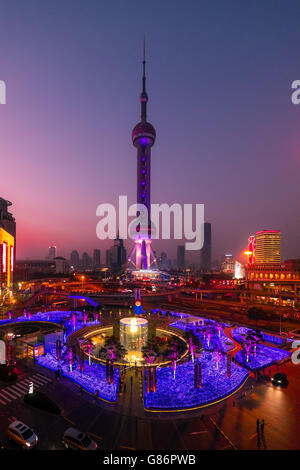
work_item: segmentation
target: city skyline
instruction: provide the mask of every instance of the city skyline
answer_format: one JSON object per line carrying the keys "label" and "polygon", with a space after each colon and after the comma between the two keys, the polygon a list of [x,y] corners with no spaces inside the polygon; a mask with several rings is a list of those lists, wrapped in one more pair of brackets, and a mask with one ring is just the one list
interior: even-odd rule
{"label": "city skyline", "polygon": [[[143,24],[132,27],[131,9],[138,7],[137,1],[127,8],[119,2],[121,14],[115,20],[111,6],[101,6],[101,19],[98,4],[86,7],[79,2],[72,2],[72,19],[68,15],[68,2],[44,6],[28,1],[25,7],[12,2],[2,7],[7,17],[0,20],[2,33],[7,39],[0,44],[3,59],[1,76],[7,84],[7,104],[0,109],[0,124],[6,138],[1,140],[0,151],[9,177],[2,182],[1,196],[13,202],[13,212],[18,224],[17,258],[43,257],[48,246],[54,243],[62,255],[67,256],[74,247],[82,251],[98,248],[103,252],[111,245],[111,239],[101,243],[96,238],[96,206],[102,202],[114,202],[118,194],[127,194],[132,203],[135,199],[135,158],[129,134],[138,117],[137,100],[140,88],[140,69],[143,35],[147,35],[149,71],[148,89],[151,94],[150,121],[155,121],[157,136],[152,162],[152,197],[154,202],[180,202],[205,203],[205,217],[213,226],[212,250],[214,259],[229,251],[236,256],[246,248],[248,235],[261,229],[282,230],[282,259],[299,257],[300,222],[292,215],[297,212],[297,177],[299,169],[297,126],[300,111],[290,100],[291,82],[298,77],[300,71],[295,59],[299,8],[293,1],[282,9],[279,2],[253,2],[242,7],[236,2],[219,5],[202,2],[191,11],[178,4],[169,10],[170,3],[156,4]],[[157,252],[168,251],[168,255],[175,258],[178,242],[156,241],[152,248]],[[278,52],[282,58],[281,69],[277,68]],[[128,42],[121,41],[125,31]],[[168,20],[168,31],[163,30]],[[30,57],[30,68],[25,64]]]}

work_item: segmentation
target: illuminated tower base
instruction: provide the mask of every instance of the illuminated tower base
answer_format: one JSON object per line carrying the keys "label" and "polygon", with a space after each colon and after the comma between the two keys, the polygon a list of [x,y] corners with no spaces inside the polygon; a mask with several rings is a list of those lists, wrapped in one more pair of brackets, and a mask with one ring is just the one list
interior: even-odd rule
{"label": "illuminated tower base", "polygon": [[141,238],[136,240],[133,248],[128,259],[128,263],[133,265],[135,269],[140,270],[149,270],[152,268],[157,266],[157,262],[151,247],[151,239],[143,239]]}

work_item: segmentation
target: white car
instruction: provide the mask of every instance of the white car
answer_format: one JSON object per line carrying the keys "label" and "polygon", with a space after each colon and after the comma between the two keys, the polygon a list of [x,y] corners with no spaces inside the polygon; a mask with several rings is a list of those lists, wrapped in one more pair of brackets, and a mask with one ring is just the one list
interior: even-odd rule
{"label": "white car", "polygon": [[69,448],[77,450],[97,450],[97,444],[88,436],[84,433],[72,427],[69,427],[65,432],[62,439],[63,443],[67,449],[68,448]]}
{"label": "white car", "polygon": [[19,420],[15,420],[9,425],[8,430],[8,437],[13,440],[20,445],[25,449],[30,449],[37,445],[38,441],[38,437],[31,428]]}

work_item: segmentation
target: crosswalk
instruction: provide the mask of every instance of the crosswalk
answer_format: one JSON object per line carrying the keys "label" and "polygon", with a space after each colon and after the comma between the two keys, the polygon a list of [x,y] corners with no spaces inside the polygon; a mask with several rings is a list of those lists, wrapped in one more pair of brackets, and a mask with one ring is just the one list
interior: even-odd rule
{"label": "crosswalk", "polygon": [[28,377],[14,384],[4,388],[0,390],[0,406],[4,406],[16,399],[22,398],[28,392],[30,383],[33,383],[33,388],[38,388],[43,386],[52,381],[52,379],[38,373]]}

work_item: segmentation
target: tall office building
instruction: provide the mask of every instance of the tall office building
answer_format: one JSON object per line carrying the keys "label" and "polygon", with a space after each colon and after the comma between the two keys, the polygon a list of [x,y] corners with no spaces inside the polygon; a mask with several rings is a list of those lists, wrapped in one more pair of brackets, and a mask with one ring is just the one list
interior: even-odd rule
{"label": "tall office building", "polygon": [[111,247],[109,251],[110,255],[110,259],[109,259],[112,270],[116,272],[120,272],[125,265],[127,261],[127,252],[124,246],[124,244],[123,240],[119,238],[118,234],[114,241],[114,245]]}
{"label": "tall office building", "polygon": [[13,282],[13,274],[15,262],[15,247],[16,225],[15,220],[11,213],[8,211],[8,207],[12,205],[12,203],[0,197],[0,294],[4,296],[8,289],[12,286]]}
{"label": "tall office building", "polygon": [[89,253],[84,252],[82,256],[81,265],[82,268],[85,269],[89,269],[91,266],[91,259],[88,254]]}
{"label": "tall office building", "polygon": [[161,254],[159,258],[157,263],[159,268],[159,269],[164,270],[170,269],[170,260],[168,258],[167,254],[165,252],[161,252]]}
{"label": "tall office building", "polygon": [[70,265],[71,269],[77,269],[80,265],[80,261],[79,254],[77,250],[73,250],[71,253],[70,258]]}
{"label": "tall office building", "polygon": [[211,269],[211,223],[205,221],[204,226],[204,243],[202,249],[200,250],[201,256],[201,269],[206,272],[210,271]]}
{"label": "tall office building", "polygon": [[49,253],[48,258],[49,260],[53,260],[56,256],[56,246],[50,246],[49,249]]}
{"label": "tall office building", "polygon": [[278,230],[263,230],[255,233],[255,251],[254,264],[280,264],[281,258],[281,232]]}
{"label": "tall office building", "polygon": [[184,270],[185,268],[185,247],[183,244],[182,246],[178,246],[177,251],[177,268],[180,270]]}
{"label": "tall office building", "polygon": [[93,268],[95,269],[99,269],[100,267],[101,254],[99,249],[94,249],[93,256]]}
{"label": "tall office building", "polygon": [[105,263],[106,267],[110,267],[110,249],[107,249],[106,252],[106,259]]}

